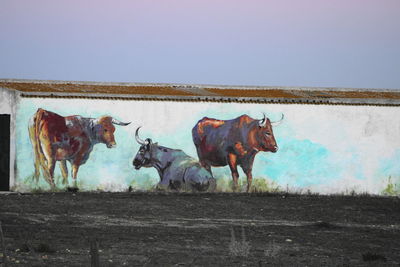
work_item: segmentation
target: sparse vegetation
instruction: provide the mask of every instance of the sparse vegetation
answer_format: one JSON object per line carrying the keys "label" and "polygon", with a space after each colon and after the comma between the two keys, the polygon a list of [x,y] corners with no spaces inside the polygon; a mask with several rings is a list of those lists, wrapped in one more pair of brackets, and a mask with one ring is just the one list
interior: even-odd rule
{"label": "sparse vegetation", "polygon": [[264,192],[275,193],[281,191],[281,189],[275,182],[268,180],[264,178],[255,178],[254,180],[253,178],[252,189],[253,187],[252,192],[259,193],[266,193]]}
{"label": "sparse vegetation", "polygon": [[[282,187],[275,182],[269,179],[261,177],[253,178],[253,179],[250,193],[270,193],[285,194],[285,197],[301,195],[316,196],[321,194],[306,188],[289,188],[289,185]],[[75,191],[77,190],[75,188],[71,188],[66,185],[62,184],[62,177],[55,175],[56,187],[52,189],[44,179],[40,178],[37,184],[32,174],[26,177],[23,181],[16,184],[12,189],[12,191],[35,193]],[[125,186],[121,185],[113,191],[146,192],[160,192],[157,187],[159,179],[157,178],[145,176],[134,180]],[[380,195],[387,196],[400,196],[400,177],[396,177],[388,176],[386,187],[382,190]],[[215,192],[218,193],[233,193],[233,182],[231,177],[227,176],[223,176],[216,179],[217,186]],[[379,196],[377,195],[372,195],[367,192],[360,192],[355,189],[351,189],[341,193],[334,193],[330,196],[341,196],[364,197]],[[80,189],[84,188],[84,191],[108,192],[110,190],[101,186],[90,185],[85,183],[85,180],[78,180],[78,188]],[[238,180],[239,192],[245,192],[247,187],[247,180],[245,176]]]}
{"label": "sparse vegetation", "polygon": [[[281,191],[280,187],[274,182],[269,180],[265,178],[253,178],[251,190],[251,192],[258,193],[276,193]],[[231,178],[229,177],[216,178],[217,184],[216,192],[233,192],[233,182]],[[247,179],[243,178],[238,180],[238,185],[241,190],[239,190],[243,192],[246,190],[247,186]]]}
{"label": "sparse vegetation", "polygon": [[[280,187],[276,183],[265,178],[254,178],[252,183],[252,187],[251,192],[258,193],[276,193],[281,191]],[[137,191],[158,192],[157,185],[157,179],[141,179],[141,181],[133,180],[129,186],[133,192]],[[224,192],[233,193],[233,183],[232,178],[225,176],[227,177],[221,177],[216,179],[217,186],[215,192]],[[239,179],[238,184],[241,192],[245,192],[247,185],[247,178],[242,178],[244,179]]]}
{"label": "sparse vegetation", "polygon": [[391,176],[388,177],[388,182],[386,187],[382,192],[383,195],[391,196],[395,196],[400,195],[400,188],[398,184],[394,183]]}
{"label": "sparse vegetation", "polygon": [[251,247],[250,243],[247,241],[246,240],[244,227],[242,225],[242,231],[241,235],[242,239],[241,241],[237,241],[235,237],[234,229],[232,227],[231,230],[231,240],[229,246],[229,251],[231,256],[240,257],[246,257],[249,255]]}
{"label": "sparse vegetation", "polygon": [[131,191],[135,192],[136,191],[144,191],[153,192],[157,191],[156,189],[157,185],[157,181],[158,179],[146,176],[139,179],[134,179],[129,185],[130,188],[131,186]]}

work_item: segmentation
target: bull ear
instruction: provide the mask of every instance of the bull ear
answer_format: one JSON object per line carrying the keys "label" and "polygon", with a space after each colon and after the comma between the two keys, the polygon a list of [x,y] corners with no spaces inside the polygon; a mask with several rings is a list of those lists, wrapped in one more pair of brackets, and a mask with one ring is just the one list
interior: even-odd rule
{"label": "bull ear", "polygon": [[118,125],[122,126],[126,126],[130,124],[132,122],[125,123],[118,120],[114,118],[112,118],[112,123]]}
{"label": "bull ear", "polygon": [[282,123],[282,122],[284,118],[284,114],[282,113],[281,119],[279,121],[271,122],[272,127],[273,126],[277,126]]}
{"label": "bull ear", "polygon": [[151,145],[152,144],[152,140],[150,138],[146,138],[145,141],[146,146],[147,145]]}
{"label": "bull ear", "polygon": [[266,125],[267,118],[264,112],[263,115],[263,119],[259,120],[259,127],[265,127]]}

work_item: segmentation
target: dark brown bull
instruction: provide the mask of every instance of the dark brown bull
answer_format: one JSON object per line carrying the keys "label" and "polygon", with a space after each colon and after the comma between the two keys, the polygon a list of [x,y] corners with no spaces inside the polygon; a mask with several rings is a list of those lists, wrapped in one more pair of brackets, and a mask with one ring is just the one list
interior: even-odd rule
{"label": "dark brown bull", "polygon": [[115,147],[116,143],[114,138],[115,124],[124,126],[130,124],[121,122],[109,116],[104,116],[97,118],[85,118],[77,115],[64,117],[52,112],[39,108],[29,122],[29,133],[35,156],[35,177],[37,181],[40,174],[40,165],[46,179],[53,188],[54,186],[54,170],[56,161],[60,161],[60,168],[62,173],[64,185],[68,183],[68,172],[66,163],[67,159],[71,163],[72,169],[72,177],[74,181],[74,187],[76,187],[76,180],[79,167],[86,162],[95,144],[100,143],[104,143],[109,148]]}
{"label": "dark brown bull", "polygon": [[273,132],[272,125],[280,123],[283,119],[283,114],[280,121],[271,123],[269,119],[264,115],[264,119],[258,120],[254,119],[246,115],[230,120],[219,120],[205,117],[199,121],[192,130],[193,141],[196,147],[201,165],[211,172],[211,166],[217,167],[229,165],[231,171],[234,184],[234,191],[238,186],[238,180],[239,176],[237,168],[238,164],[242,168],[247,177],[247,192],[249,192],[252,181],[252,167],[256,154],[261,151],[275,153],[278,148]]}

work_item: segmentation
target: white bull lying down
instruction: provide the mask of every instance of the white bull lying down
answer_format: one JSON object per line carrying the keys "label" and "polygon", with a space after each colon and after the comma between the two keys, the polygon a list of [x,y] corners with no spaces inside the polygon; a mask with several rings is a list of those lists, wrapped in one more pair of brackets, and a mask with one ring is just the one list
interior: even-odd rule
{"label": "white bull lying down", "polygon": [[214,191],[216,186],[216,182],[211,173],[201,166],[199,162],[185,153],[181,150],[164,147],[152,142],[151,138],[147,138],[145,141],[141,140],[138,134],[140,127],[136,130],[135,139],[141,145],[133,161],[133,165],[137,171],[142,167],[153,167],[157,169],[160,177],[160,181],[158,185],[159,189],[185,190],[200,191]]}

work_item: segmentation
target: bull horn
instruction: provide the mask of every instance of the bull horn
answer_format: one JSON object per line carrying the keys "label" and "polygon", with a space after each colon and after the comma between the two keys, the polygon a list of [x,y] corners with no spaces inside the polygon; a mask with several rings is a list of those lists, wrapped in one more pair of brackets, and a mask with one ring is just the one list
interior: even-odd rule
{"label": "bull horn", "polygon": [[138,144],[143,145],[147,144],[145,143],[146,142],[141,139],[140,138],[138,132],[139,134],[139,130],[141,127],[140,125],[136,130],[135,134],[135,138]]}
{"label": "bull horn", "polygon": [[282,113],[281,119],[279,121],[271,122],[271,125],[274,126],[279,126],[277,125],[281,124],[281,122],[282,122],[284,118],[284,114]]}
{"label": "bull horn", "polygon": [[265,127],[266,125],[267,118],[266,117],[265,113],[263,113],[263,119],[259,120],[259,126],[261,127]]}
{"label": "bull horn", "polygon": [[112,123],[118,125],[122,126],[126,126],[130,124],[132,122],[125,123],[118,120],[114,118],[112,119]]}

